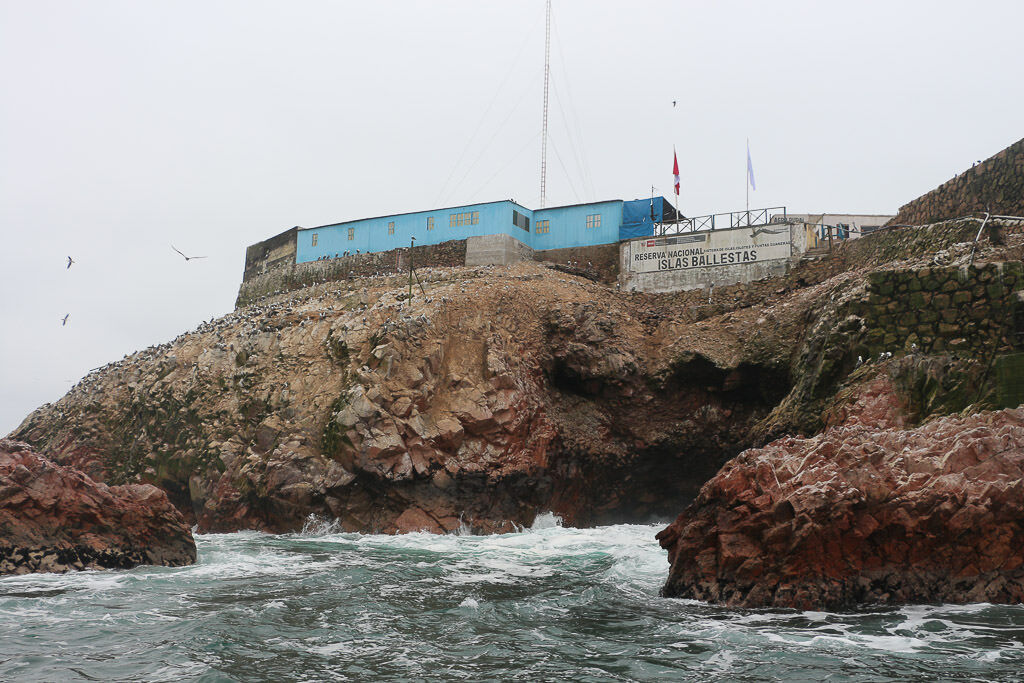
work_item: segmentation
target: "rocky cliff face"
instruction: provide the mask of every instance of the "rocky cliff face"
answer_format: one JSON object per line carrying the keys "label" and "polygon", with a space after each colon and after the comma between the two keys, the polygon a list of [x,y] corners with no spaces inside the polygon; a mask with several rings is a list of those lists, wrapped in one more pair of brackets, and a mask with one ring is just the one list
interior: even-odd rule
{"label": "rocky cliff face", "polygon": [[[671,569],[663,594],[747,607],[843,608],[862,603],[959,602],[1017,603],[1024,599],[1024,408],[937,419],[915,429],[865,427],[860,418],[811,438],[785,438],[739,455],[707,483],[693,504],[657,537],[668,551]],[[879,383],[865,407],[869,423],[888,415],[884,383]]]}
{"label": "rocky cliff face", "polygon": [[[928,297],[925,303],[957,324],[963,316],[991,316],[983,344],[949,344],[942,357],[913,351],[887,307],[925,269],[936,262],[919,231],[911,245],[881,234],[886,250],[904,260],[888,266],[884,289],[867,276],[873,266],[850,262],[841,273],[798,266],[788,278],[715,289],[666,295],[631,294],[529,262],[508,268],[442,268],[423,270],[411,302],[405,277],[370,277],[317,284],[269,298],[92,373],[55,404],[44,406],[29,416],[14,434],[102,481],[155,483],[202,530],[296,530],[311,513],[337,519],[348,530],[393,532],[418,529],[498,531],[530,523],[537,513],[550,510],[576,525],[669,518],[689,503],[725,460],[783,434],[814,434],[854,410],[863,385],[873,380],[884,347],[896,351],[900,372],[892,372],[895,401],[908,424],[988,400],[992,354],[1013,350],[1015,292],[1024,284],[1017,266],[994,268],[985,281],[984,294],[954,305],[952,297]],[[971,385],[946,402],[935,387]],[[978,259],[1006,256],[983,247]],[[1012,235],[1010,248],[1020,248],[1020,235]]]}
{"label": "rocky cliff face", "polygon": [[183,516],[170,504],[165,493],[151,485],[106,486],[69,467],[57,465],[34,451],[27,444],[0,438],[0,575],[106,568],[128,568],[141,564],[179,566],[193,563],[196,558],[196,546]]}
{"label": "rocky cliff face", "polygon": [[345,528],[364,531],[453,530],[463,524],[485,532],[529,524],[537,513],[552,509],[574,524],[665,517],[689,500],[725,459],[749,445],[750,427],[769,412],[788,388],[788,356],[810,294],[764,325],[760,308],[741,309],[715,324],[694,321],[694,309],[668,297],[646,299],[530,263],[507,269],[438,269],[420,274],[425,284],[410,304],[403,278],[378,278],[313,286],[228,315],[166,345],[144,351],[89,376],[57,404],[42,407],[15,432],[98,478],[112,482],[145,481],[159,485],[203,530],[296,529],[312,513],[339,519]]}

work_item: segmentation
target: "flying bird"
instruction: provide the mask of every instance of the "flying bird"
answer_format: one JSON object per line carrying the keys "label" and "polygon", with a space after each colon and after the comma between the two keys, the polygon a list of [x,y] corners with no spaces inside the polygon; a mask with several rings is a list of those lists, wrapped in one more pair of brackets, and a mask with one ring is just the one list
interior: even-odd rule
{"label": "flying bird", "polygon": [[675,100],[674,99],[672,103],[674,108],[675,106],[676,108],[677,101]]}
{"label": "flying bird", "polygon": [[65,326],[68,318],[70,314],[68,312],[62,319],[62,326]]}
{"label": "flying bird", "polygon": [[207,258],[206,256],[187,256],[182,252],[172,245],[171,245],[173,250],[179,254],[187,261],[194,259],[198,259]]}
{"label": "flying bird", "polygon": [[67,258],[68,262],[66,268],[67,269],[69,269],[74,262],[75,261],[71,258],[73,257],[68,256]]}

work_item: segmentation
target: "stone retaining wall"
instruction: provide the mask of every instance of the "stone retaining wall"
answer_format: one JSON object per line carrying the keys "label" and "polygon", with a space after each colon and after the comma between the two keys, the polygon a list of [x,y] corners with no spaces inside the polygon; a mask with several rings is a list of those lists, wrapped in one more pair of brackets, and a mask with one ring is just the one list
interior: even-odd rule
{"label": "stone retaining wall", "polygon": [[[235,306],[239,308],[250,304],[265,296],[297,289],[321,282],[346,280],[350,278],[393,274],[408,271],[409,247],[398,249],[295,264],[285,264],[250,277],[241,284]],[[466,254],[466,240],[454,240],[439,244],[413,247],[412,255],[414,268],[464,266]]]}
{"label": "stone retaining wall", "polygon": [[[802,263],[798,276],[803,278],[805,284],[814,284],[844,272],[878,263],[916,258],[950,249],[953,245],[973,242],[981,225],[978,221],[969,220],[965,221],[949,221],[919,226],[891,226],[869,234],[859,239],[838,242],[832,252],[811,266]],[[995,220],[988,223],[1004,235],[1024,232],[1024,224]],[[987,226],[981,237],[982,241],[991,239],[991,230]]]}
{"label": "stone retaining wall", "polygon": [[[286,244],[288,232],[249,248],[246,272],[235,303],[236,308],[248,305],[265,296],[292,290],[320,282],[345,280],[349,278],[392,274],[407,272],[409,249],[405,248],[296,264],[292,263],[294,253],[283,259],[274,259],[275,266],[269,267],[264,255],[269,251],[268,245],[273,239]],[[523,245],[523,249],[506,249],[508,258],[514,260],[528,260],[532,254],[533,260],[560,263],[572,262],[583,274],[608,283],[614,282],[618,272],[618,244],[533,252]],[[454,240],[435,245],[417,246],[413,249],[414,267],[457,267],[494,262],[485,259],[479,263],[467,263],[467,240]],[[478,261],[482,251],[477,247],[476,256]]]}
{"label": "stone retaining wall", "polygon": [[606,283],[612,283],[617,280],[619,273],[619,243],[612,244],[536,251],[533,256],[535,260],[578,269],[587,273],[592,273],[596,278]]}
{"label": "stone retaining wall", "polygon": [[902,206],[896,216],[890,221],[890,225],[922,225],[982,212],[987,212],[999,215],[1024,216],[1024,138],[1002,151],[943,184],[934,190]]}
{"label": "stone retaining wall", "polygon": [[297,233],[298,227],[294,227],[277,235],[247,247],[243,277],[243,282],[248,281],[262,274],[294,263],[297,249]]}
{"label": "stone retaining wall", "polygon": [[868,355],[920,351],[926,353],[947,353],[958,356],[978,358],[988,354],[1012,352],[1021,342],[1017,335],[1015,313],[1020,303],[1019,293],[1024,287],[1024,265],[1019,261],[958,268],[924,268],[917,270],[894,270],[878,271],[868,274],[867,300],[854,303],[851,312],[863,318],[866,326],[865,347]]}

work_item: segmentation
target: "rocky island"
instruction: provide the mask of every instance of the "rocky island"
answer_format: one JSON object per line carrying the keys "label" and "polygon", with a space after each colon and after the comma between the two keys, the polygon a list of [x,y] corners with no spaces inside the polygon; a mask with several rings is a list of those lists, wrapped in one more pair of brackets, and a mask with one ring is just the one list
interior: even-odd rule
{"label": "rocky island", "polygon": [[360,269],[307,270],[306,280],[282,276],[275,287],[241,293],[235,312],[91,373],[62,398],[31,413],[12,435],[101,483],[154,485],[199,531],[298,530],[312,514],[358,532],[503,532],[527,525],[548,510],[575,526],[679,518],[658,536],[672,563],[664,593],[738,605],[840,606],[873,601],[1020,600],[1021,412],[1022,390],[1024,239],[1021,221],[991,216],[881,229],[816,257],[793,260],[785,275],[747,283],[662,294],[621,291],[599,270],[527,261],[508,266],[421,265],[415,291],[407,274],[389,274],[365,254]]}

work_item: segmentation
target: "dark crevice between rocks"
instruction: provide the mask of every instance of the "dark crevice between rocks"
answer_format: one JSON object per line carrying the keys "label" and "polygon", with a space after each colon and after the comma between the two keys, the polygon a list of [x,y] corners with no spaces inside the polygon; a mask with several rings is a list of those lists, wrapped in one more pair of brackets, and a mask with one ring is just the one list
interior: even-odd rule
{"label": "dark crevice between rocks", "polygon": [[614,394],[613,383],[609,378],[586,376],[579,372],[574,365],[563,358],[556,358],[548,371],[548,376],[553,388],[560,392],[583,397],[599,397]]}
{"label": "dark crevice between rocks", "polygon": [[726,403],[752,407],[773,408],[791,389],[788,370],[783,367],[773,367],[743,362],[732,368],[721,368],[701,354],[691,353],[673,363],[671,370],[662,384],[663,389],[686,393],[696,388],[719,396],[722,403]]}

